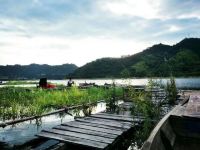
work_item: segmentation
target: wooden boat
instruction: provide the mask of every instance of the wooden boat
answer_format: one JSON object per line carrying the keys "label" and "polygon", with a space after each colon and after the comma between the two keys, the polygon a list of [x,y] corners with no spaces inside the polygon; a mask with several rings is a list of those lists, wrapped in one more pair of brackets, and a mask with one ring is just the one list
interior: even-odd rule
{"label": "wooden boat", "polygon": [[92,87],[97,87],[99,86],[94,83],[88,83],[84,82],[86,83],[79,83],[79,86],[78,87],[82,89],[84,89]]}
{"label": "wooden boat", "polygon": [[144,144],[142,148],[142,150],[193,150],[199,150],[200,148],[200,141],[199,143],[200,137],[200,95],[192,95],[182,103],[177,106],[162,119],[153,130],[150,136]]}

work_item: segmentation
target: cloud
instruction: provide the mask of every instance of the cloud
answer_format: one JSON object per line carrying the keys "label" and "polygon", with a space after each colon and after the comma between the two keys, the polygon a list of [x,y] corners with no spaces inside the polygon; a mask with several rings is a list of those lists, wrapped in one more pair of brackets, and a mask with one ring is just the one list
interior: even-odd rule
{"label": "cloud", "polygon": [[[166,26],[174,26],[178,27],[185,26],[184,20],[188,19],[189,12],[196,12],[192,17],[197,16],[196,0],[190,0],[190,3],[184,0],[183,0],[181,4],[179,0],[175,0],[167,2],[162,0],[157,0],[153,1],[147,0],[134,1],[130,0],[96,0],[98,1],[84,0],[75,2],[71,0],[61,0],[58,2],[54,0],[41,0],[33,1],[28,3],[27,0],[20,0],[20,3],[15,4],[13,0],[9,0],[7,6],[5,1],[1,7],[5,9],[10,6],[10,9],[1,14],[0,21],[4,21],[4,26],[8,31],[19,32],[27,36],[42,35],[56,36],[79,37],[95,36],[131,38],[135,39],[145,39],[149,37],[151,33],[159,32],[166,30]],[[22,11],[16,11],[16,8],[21,8]],[[8,12],[12,12],[10,15],[6,16]],[[188,6],[195,9],[190,10]],[[169,19],[162,19],[167,18]]]}
{"label": "cloud", "polygon": [[159,18],[158,12],[160,4],[160,1],[158,0],[154,0],[153,2],[148,0],[141,0],[137,1],[131,0],[115,0],[117,1],[109,0],[111,1],[107,0],[109,1],[104,1],[104,4],[102,5],[102,9],[106,11],[106,10],[109,11],[114,14],[119,15],[127,15],[141,17],[147,19],[152,19]]}
{"label": "cloud", "polygon": [[[59,37],[35,37],[31,38],[21,37],[16,36],[11,38],[13,39],[8,41],[11,42],[7,45],[4,45],[0,52],[5,54],[0,56],[0,64],[7,64],[3,61],[7,60],[11,64],[29,64],[33,62],[44,64],[48,63],[49,64],[57,64],[70,63],[74,63],[80,66],[89,61],[94,60],[94,53],[97,58],[106,57],[119,57],[123,55],[135,53],[140,51],[140,49],[144,49],[147,46],[151,46],[144,43],[139,43],[132,40],[123,40],[115,38],[116,39],[96,38],[92,37],[84,38],[77,38],[71,39],[73,38]],[[13,59],[13,58],[17,56],[17,59]]]}
{"label": "cloud", "polygon": [[198,7],[200,3],[198,0],[153,0],[94,0],[83,0],[79,1],[69,0],[29,0],[20,0],[16,2],[16,0],[0,0],[0,64],[10,64],[19,63],[23,64],[36,63],[61,64],[62,63],[74,63],[78,65],[82,65],[97,58],[106,57],[119,57],[122,55],[133,54],[142,50],[149,46],[159,43],[172,44],[176,43],[188,35],[199,37],[200,19],[200,11]]}
{"label": "cloud", "polygon": [[181,27],[175,25],[171,25],[168,30],[170,32],[176,32],[181,30]]}
{"label": "cloud", "polygon": [[169,25],[167,26],[166,27],[166,28],[160,31],[153,34],[154,37],[163,36],[163,35],[176,33],[181,30],[182,30],[182,27],[175,25]]}
{"label": "cloud", "polygon": [[127,15],[130,16],[140,17],[146,19],[160,19],[162,20],[176,18],[184,19],[191,18],[195,18],[199,19],[200,13],[199,7],[200,1],[196,0],[152,0],[138,0],[140,1],[132,0],[105,0],[107,1],[103,1],[102,10],[107,11],[116,15],[125,16]]}

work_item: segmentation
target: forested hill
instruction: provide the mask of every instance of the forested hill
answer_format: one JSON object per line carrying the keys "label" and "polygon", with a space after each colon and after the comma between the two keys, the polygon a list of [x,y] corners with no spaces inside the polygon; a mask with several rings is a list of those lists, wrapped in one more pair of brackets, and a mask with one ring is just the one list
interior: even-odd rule
{"label": "forested hill", "polygon": [[200,76],[200,38],[187,38],[176,44],[172,46],[166,45],[161,44],[155,45],[141,52],[131,56],[123,58],[106,58],[98,59],[83,66],[77,69],[72,75],[75,78],[93,78],[116,77],[164,77],[172,75],[175,76],[182,76],[186,77],[191,76]]}
{"label": "forested hill", "polygon": [[50,79],[62,79],[66,77],[66,75],[67,75],[71,73],[76,69],[77,69],[77,66],[73,64],[66,64],[53,66],[47,65],[31,64],[29,65],[23,65],[25,66],[18,65],[14,65],[0,66],[0,79],[37,79],[42,77],[46,77]]}

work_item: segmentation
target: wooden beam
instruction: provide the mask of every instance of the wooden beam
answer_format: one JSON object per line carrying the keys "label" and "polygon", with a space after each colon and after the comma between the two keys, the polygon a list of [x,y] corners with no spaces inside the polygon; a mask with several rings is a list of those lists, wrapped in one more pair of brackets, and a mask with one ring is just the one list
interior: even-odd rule
{"label": "wooden beam", "polygon": [[106,119],[115,120],[127,122],[133,122],[133,118],[125,118],[114,116],[109,116],[103,115],[93,114],[95,115],[90,115],[93,117]]}
{"label": "wooden beam", "polygon": [[94,118],[96,119],[76,119],[76,121],[87,123],[100,125],[104,125],[112,127],[126,129],[128,129],[132,126],[130,124],[122,123],[119,122],[101,119],[99,118],[100,119]]}
{"label": "wooden beam", "polygon": [[94,131],[102,132],[107,133],[111,133],[117,135],[119,135],[123,133],[123,131],[111,129],[102,128],[93,126],[91,126],[83,124],[77,124],[73,123],[71,124],[63,123],[65,124],[61,124],[67,126],[80,128]]}
{"label": "wooden beam", "polygon": [[121,115],[117,114],[105,113],[98,113],[96,114],[101,115],[105,116],[103,115],[108,116],[112,116],[122,118],[127,118],[132,119],[133,117],[129,115]]}
{"label": "wooden beam", "polygon": [[84,133],[80,133],[71,131],[56,129],[52,129],[48,130],[42,130],[45,132],[53,133],[57,134],[64,135],[72,137],[76,137],[78,138],[85,139],[98,142],[110,144],[114,141],[114,139],[102,137],[88,134]]}
{"label": "wooden beam", "polygon": [[55,139],[57,140],[66,142],[71,144],[80,145],[88,147],[92,147],[96,149],[103,149],[108,146],[108,144],[99,142],[93,141],[87,139],[83,139],[75,137],[74,137],[63,135],[52,133],[47,132],[43,131],[41,133],[37,134],[37,136],[44,137],[51,139]]}
{"label": "wooden beam", "polygon": [[[127,129],[124,128],[118,128],[113,126],[103,125],[105,124],[101,124],[89,123],[91,122],[87,123],[89,122],[84,122],[74,121],[72,124],[87,125],[85,126],[94,127],[98,127],[99,128],[112,130],[119,131],[123,131]],[[71,124],[69,121],[68,123],[65,124]]]}
{"label": "wooden beam", "polygon": [[84,133],[86,134],[98,136],[103,137],[114,139],[117,138],[117,135],[111,133],[107,133],[96,131],[89,130],[75,127],[72,127],[59,125],[59,126],[54,127],[54,129],[64,130],[69,131],[80,133]]}

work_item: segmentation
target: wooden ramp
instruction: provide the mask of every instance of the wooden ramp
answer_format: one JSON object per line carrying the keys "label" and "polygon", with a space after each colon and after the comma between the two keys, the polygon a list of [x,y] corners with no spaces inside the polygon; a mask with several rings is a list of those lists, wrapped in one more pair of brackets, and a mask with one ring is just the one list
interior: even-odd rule
{"label": "wooden ramp", "polygon": [[185,116],[196,117],[200,117],[200,95],[191,95],[189,99],[189,101],[186,107],[185,114],[184,113]]}
{"label": "wooden ramp", "polygon": [[49,130],[44,130],[38,134],[36,135],[38,136],[47,138],[51,139],[55,139],[64,142],[68,144],[74,145],[87,149],[107,149],[112,146],[115,142],[130,130],[131,131],[133,118],[131,116],[106,113],[99,113],[83,118],[75,119],[75,121],[64,123],[53,128]]}

